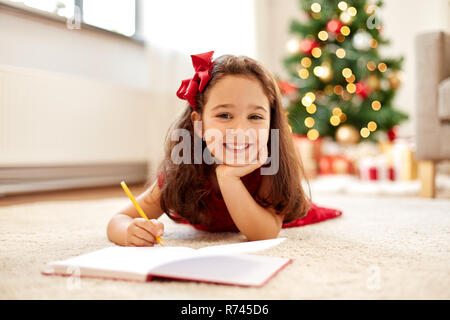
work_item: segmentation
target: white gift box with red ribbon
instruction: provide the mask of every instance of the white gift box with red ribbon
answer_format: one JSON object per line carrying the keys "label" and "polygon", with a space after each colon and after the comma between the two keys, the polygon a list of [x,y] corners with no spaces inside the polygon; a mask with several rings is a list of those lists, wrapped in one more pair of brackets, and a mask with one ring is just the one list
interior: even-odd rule
{"label": "white gift box with red ribbon", "polygon": [[358,164],[358,170],[360,179],[364,181],[379,181],[395,180],[395,169],[389,165],[388,160],[385,155],[379,155],[375,157],[369,157],[361,159]]}

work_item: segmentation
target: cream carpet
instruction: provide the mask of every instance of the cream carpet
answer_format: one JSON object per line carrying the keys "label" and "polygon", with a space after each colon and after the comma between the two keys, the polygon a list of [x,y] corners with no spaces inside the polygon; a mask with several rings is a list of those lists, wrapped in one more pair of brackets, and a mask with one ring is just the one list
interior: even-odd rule
{"label": "cream carpet", "polygon": [[[145,283],[90,279],[81,279],[78,285],[74,286],[72,278],[40,275],[40,271],[48,261],[64,259],[112,245],[106,238],[106,226],[111,215],[130,201],[124,197],[101,200],[46,202],[0,207],[0,299],[7,299],[450,299],[450,199],[431,200],[408,197],[353,197],[346,195],[320,195],[314,196],[314,203],[344,210],[341,217],[317,224],[282,230],[279,236],[289,238],[280,245],[259,254],[293,258],[294,262],[285,268],[262,288],[250,288],[171,280],[155,280]],[[245,240],[242,234],[224,233],[213,234],[195,230],[189,226],[174,223],[166,217],[162,216],[166,231],[163,237],[166,245],[177,245],[197,248],[209,245],[231,243]]]}

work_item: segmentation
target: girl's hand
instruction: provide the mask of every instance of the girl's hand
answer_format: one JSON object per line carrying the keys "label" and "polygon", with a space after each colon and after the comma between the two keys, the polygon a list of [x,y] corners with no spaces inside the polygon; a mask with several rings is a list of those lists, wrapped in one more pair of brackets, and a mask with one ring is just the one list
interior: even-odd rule
{"label": "girl's hand", "polygon": [[163,223],[155,219],[150,220],[150,222],[143,218],[134,218],[127,228],[126,233],[126,246],[152,246],[158,243],[156,239],[157,236],[162,236],[164,232],[164,227]]}
{"label": "girl's hand", "polygon": [[268,151],[267,146],[263,146],[260,150],[259,148],[256,158],[252,161],[250,161],[250,164],[239,166],[232,166],[224,164],[221,164],[216,167],[216,173],[217,177],[230,177],[239,178],[248,174],[252,172],[262,166],[267,161],[268,155]]}

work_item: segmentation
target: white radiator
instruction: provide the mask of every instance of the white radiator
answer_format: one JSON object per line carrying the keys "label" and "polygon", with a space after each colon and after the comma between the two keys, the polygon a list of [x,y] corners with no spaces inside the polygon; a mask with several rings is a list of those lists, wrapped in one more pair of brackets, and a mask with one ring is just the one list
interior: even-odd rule
{"label": "white radiator", "polygon": [[[0,65],[0,195],[10,192],[21,192],[41,189],[53,189],[114,183],[128,172],[133,172],[133,180],[143,180],[147,174],[145,166],[150,163],[154,164],[161,155],[162,141],[166,128],[165,117],[157,117],[152,109],[162,99],[143,89],[133,88],[75,76],[43,71]],[[109,173],[96,168],[110,168]]]}

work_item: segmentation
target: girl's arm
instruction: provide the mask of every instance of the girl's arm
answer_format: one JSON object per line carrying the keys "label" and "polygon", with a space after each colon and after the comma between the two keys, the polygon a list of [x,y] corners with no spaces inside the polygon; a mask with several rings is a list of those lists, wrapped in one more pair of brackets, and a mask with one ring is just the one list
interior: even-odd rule
{"label": "girl's arm", "polygon": [[130,204],[115,214],[108,223],[107,230],[107,235],[109,240],[119,245],[152,245],[152,237],[163,231],[163,224],[155,219],[159,218],[162,215],[163,211],[160,206],[160,190],[156,181],[155,183],[135,199],[139,204],[151,222],[146,221],[145,219],[141,218],[137,210],[130,201]]}
{"label": "girl's arm", "polygon": [[[221,192],[229,212],[238,229],[246,236],[249,241],[269,239],[276,238],[281,229],[284,217],[280,215],[276,214],[275,210],[271,208],[263,208],[256,202],[238,176],[228,175],[217,169],[217,177]],[[261,187],[261,195],[267,195],[268,191],[268,179],[264,175]]]}

